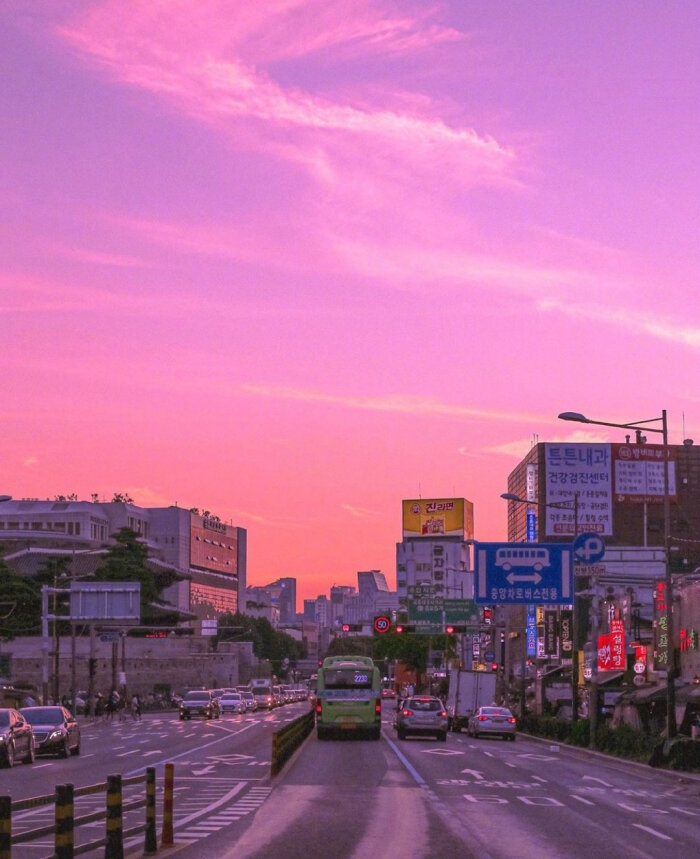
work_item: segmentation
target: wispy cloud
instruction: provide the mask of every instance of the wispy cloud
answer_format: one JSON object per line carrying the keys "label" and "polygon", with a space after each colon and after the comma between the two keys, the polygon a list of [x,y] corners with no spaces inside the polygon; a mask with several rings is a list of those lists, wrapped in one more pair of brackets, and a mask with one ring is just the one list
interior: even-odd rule
{"label": "wispy cloud", "polygon": [[624,329],[636,334],[640,334],[681,345],[693,350],[700,350],[700,326],[687,325],[679,320],[636,312],[627,308],[603,306],[599,304],[586,305],[566,303],[556,298],[549,298],[538,302],[539,309],[552,312],[558,312],[576,318],[601,322]]}
{"label": "wispy cloud", "polygon": [[347,504],[343,504],[342,508],[348,512],[352,517],[360,519],[370,519],[379,517],[381,514],[377,511]]}
{"label": "wispy cloud", "polygon": [[[496,454],[514,458],[520,460],[526,456],[536,441],[532,439],[522,439],[509,441],[498,445],[484,447],[477,453],[486,454]],[[609,440],[606,434],[602,431],[591,431],[581,430],[562,436],[547,434],[547,443],[594,443],[605,442]],[[470,455],[471,451],[467,448],[463,448],[459,451],[464,455]]]}
{"label": "wispy cloud", "polygon": [[278,386],[269,386],[246,383],[240,386],[240,390],[248,395],[268,398],[294,400],[312,403],[322,403],[346,408],[431,417],[447,417],[468,420],[493,420],[513,422],[544,422],[542,417],[524,413],[498,411],[479,409],[439,401],[434,399],[401,395],[389,395],[385,397],[358,397],[330,394],[318,391]]}
{"label": "wispy cloud", "polygon": [[[356,93],[352,101],[344,91],[319,93],[286,82],[281,74],[274,76],[275,64],[293,55],[302,59],[324,47],[345,45],[368,56],[392,47],[398,53],[437,46],[460,37],[455,31],[429,23],[424,17],[392,19],[374,5],[362,3],[240,2],[181,0],[177,4],[114,0],[80,15],[58,31],[63,38],[110,69],[118,79],[160,95],[191,116],[214,123],[245,149],[254,139],[256,147],[283,157],[297,157],[293,152],[323,151],[332,170],[324,175],[331,176],[344,163],[362,164],[363,159],[380,157],[395,168],[403,161],[406,175],[414,175],[418,168],[451,173],[452,180],[481,184],[498,180],[512,171],[515,152],[487,134],[441,119],[427,102],[397,98],[385,89],[367,96],[363,104]],[[310,44],[304,38],[303,27],[316,32]],[[285,130],[284,145],[278,145],[278,132]]]}

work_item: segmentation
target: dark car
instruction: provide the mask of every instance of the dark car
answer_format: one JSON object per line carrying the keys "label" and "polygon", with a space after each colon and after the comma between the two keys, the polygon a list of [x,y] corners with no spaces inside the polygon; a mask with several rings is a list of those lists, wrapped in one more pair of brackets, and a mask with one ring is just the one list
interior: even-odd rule
{"label": "dark car", "polygon": [[395,726],[399,740],[404,740],[409,735],[432,735],[442,742],[446,742],[447,732],[447,714],[443,702],[438,698],[431,696],[414,696],[405,699],[400,709],[397,713]]}
{"label": "dark car", "polygon": [[218,699],[208,690],[199,690],[186,693],[179,707],[179,720],[190,719],[194,716],[202,716],[208,719],[220,718],[220,707]]}
{"label": "dark car", "polygon": [[80,754],[81,744],[80,726],[69,710],[62,706],[37,706],[21,708],[20,712],[33,728],[37,754],[53,754],[63,757]]}
{"label": "dark car", "polygon": [[25,763],[33,763],[35,759],[35,742],[33,729],[20,712],[13,708],[1,708],[0,713],[0,761],[4,766],[12,767],[18,758]]}

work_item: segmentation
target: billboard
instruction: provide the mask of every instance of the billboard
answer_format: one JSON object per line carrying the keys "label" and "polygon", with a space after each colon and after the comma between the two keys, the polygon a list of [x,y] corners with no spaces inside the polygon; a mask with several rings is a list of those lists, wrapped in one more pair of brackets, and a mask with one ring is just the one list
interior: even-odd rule
{"label": "billboard", "polygon": [[[545,443],[545,488],[547,505],[564,504],[560,507],[546,506],[546,534],[553,536],[574,536],[576,531],[608,535],[613,534],[612,509],[612,464],[611,445],[606,443]],[[573,498],[578,492],[578,523],[575,523]]]}
{"label": "billboard", "polygon": [[614,469],[614,489],[617,503],[660,503],[664,496],[664,455],[668,456],[668,483],[669,497],[675,500],[676,492],[675,469],[675,451],[662,445],[652,444],[612,444],[612,457]]}
{"label": "billboard", "polygon": [[198,569],[225,574],[236,577],[238,573],[238,533],[237,528],[226,524],[215,518],[206,518],[192,513],[190,524],[190,566]]}
{"label": "billboard", "polygon": [[443,498],[441,499],[418,499],[402,501],[402,530],[403,538],[415,538],[458,537],[462,539],[473,539],[473,503],[463,498]]}

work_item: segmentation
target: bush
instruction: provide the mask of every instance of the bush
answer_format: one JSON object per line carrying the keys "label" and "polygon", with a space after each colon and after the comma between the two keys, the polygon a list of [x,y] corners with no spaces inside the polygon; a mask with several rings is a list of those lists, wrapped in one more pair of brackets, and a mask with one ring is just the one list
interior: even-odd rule
{"label": "bush", "polygon": [[[636,730],[624,724],[614,729],[600,723],[596,732],[596,748],[611,755],[637,760],[649,760],[658,742],[658,738]],[[574,723],[564,722],[550,716],[537,716],[533,714],[528,714],[518,722],[519,729],[527,733],[582,747],[588,747],[590,743],[590,722],[586,719],[580,719]],[[700,758],[700,752],[678,749],[671,765],[678,769],[692,769],[696,754]],[[695,746],[700,748],[700,743],[695,742]],[[696,761],[695,767],[700,768]],[[664,757],[668,757],[667,750]]]}
{"label": "bush", "polygon": [[696,771],[700,770],[700,741],[690,739],[683,737],[677,737],[665,745],[665,748],[668,764],[671,769],[685,771]]}

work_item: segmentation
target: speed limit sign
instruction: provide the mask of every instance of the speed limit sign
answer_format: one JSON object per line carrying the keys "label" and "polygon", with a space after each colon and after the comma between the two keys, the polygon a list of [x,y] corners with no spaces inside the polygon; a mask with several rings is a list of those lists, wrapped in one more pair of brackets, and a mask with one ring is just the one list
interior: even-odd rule
{"label": "speed limit sign", "polygon": [[373,627],[374,631],[380,634],[386,633],[390,630],[391,626],[391,621],[389,617],[385,616],[378,616],[374,618]]}

